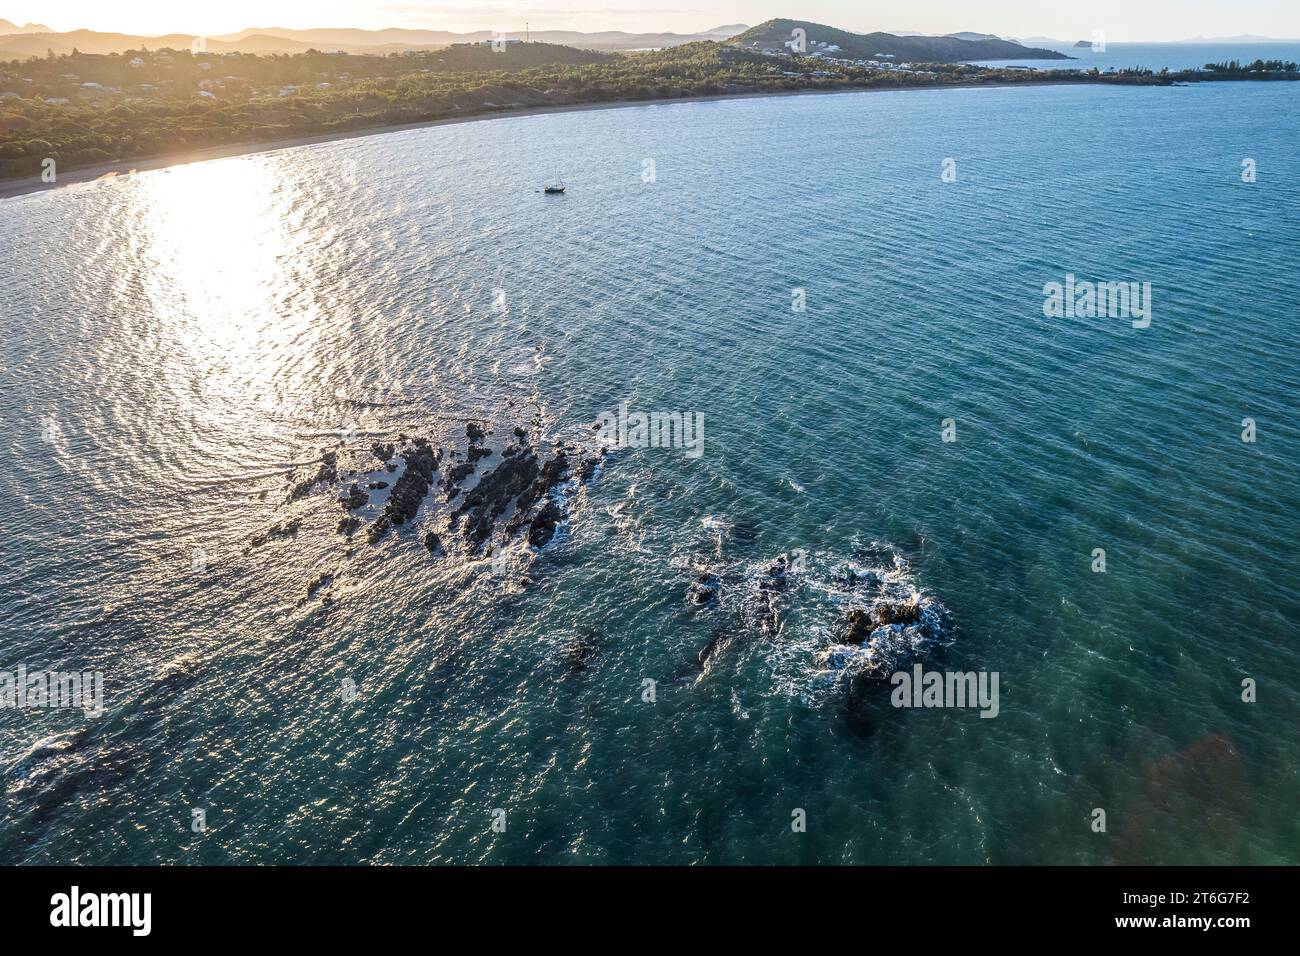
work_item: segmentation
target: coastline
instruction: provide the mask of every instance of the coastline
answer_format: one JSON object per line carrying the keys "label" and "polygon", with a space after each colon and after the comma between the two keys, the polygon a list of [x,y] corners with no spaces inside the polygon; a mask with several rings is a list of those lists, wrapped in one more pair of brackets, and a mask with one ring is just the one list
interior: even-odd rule
{"label": "coastline", "polygon": [[184,152],[173,152],[79,168],[58,174],[57,183],[44,183],[39,176],[0,180],[0,200],[82,184],[100,179],[237,156],[271,152],[330,142],[411,130],[506,118],[518,118],[559,113],[579,112],[681,103],[691,103],[792,96],[964,89],[1003,89],[1033,86],[1122,85],[1128,84],[1102,84],[1073,77],[1052,78],[1045,77],[1013,83],[997,82],[984,84],[962,83],[941,83],[883,88],[879,87],[762,91],[690,97],[675,97],[580,103],[487,111],[402,124],[392,124],[275,140],[231,144]]}

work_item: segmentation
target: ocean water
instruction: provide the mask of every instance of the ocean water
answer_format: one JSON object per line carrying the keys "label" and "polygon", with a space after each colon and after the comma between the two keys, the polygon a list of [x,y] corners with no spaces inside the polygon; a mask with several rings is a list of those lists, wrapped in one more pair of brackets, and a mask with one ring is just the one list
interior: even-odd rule
{"label": "ocean water", "polygon": [[1071,60],[1018,60],[978,61],[986,65],[1005,66],[1011,65],[1031,67],[1042,70],[1077,69],[1119,70],[1135,68],[1146,68],[1157,72],[1163,69],[1174,71],[1200,69],[1211,63],[1229,62],[1236,60],[1248,63],[1258,59],[1300,62],[1300,41],[1213,41],[1170,43],[1120,43],[1106,42],[1096,51],[1091,46],[1093,38],[1090,34],[1086,39],[1090,45],[1082,48],[1069,44],[1026,44],[1065,53]]}
{"label": "ocean water", "polygon": [[[0,449],[0,669],[103,672],[105,711],[0,709],[0,861],[7,863],[1300,863],[1297,428],[1300,170],[1300,85],[1231,83],[1168,89],[1050,88],[907,91],[699,102],[487,120],[205,162],[0,201]],[[495,448],[516,424],[544,437],[589,444],[592,421],[622,405],[703,414],[704,448],[620,448],[575,496],[566,526],[538,555],[512,548],[504,572],[460,543],[439,492],[380,546],[338,535],[337,486],[289,501],[287,473],[314,469],[327,448],[352,468],[374,440],[418,435],[464,452],[466,418],[491,423]],[[941,634],[915,649],[924,667],[999,674],[999,711],[892,708],[887,683],[848,684],[834,665],[838,630],[859,595],[834,583],[846,566],[880,572],[941,610]],[[1044,316],[1044,285],[1064,278],[1151,283],[1151,322]],[[767,627],[754,610],[765,572],[782,553],[798,563]],[[686,590],[701,571],[722,582],[717,606],[692,607]],[[429,528],[444,534],[449,553],[433,558],[420,541]],[[558,173],[569,193],[546,198],[538,187]]]}

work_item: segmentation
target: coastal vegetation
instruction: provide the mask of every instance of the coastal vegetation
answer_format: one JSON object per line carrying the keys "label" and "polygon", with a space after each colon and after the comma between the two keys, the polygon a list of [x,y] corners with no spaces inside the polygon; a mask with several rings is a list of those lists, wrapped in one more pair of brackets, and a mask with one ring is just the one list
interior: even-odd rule
{"label": "coastal vegetation", "polygon": [[315,51],[265,56],[169,49],[37,57],[0,63],[0,180],[39,176],[49,158],[62,170],[190,153],[212,147],[266,143],[523,109],[632,101],[823,90],[884,89],[927,86],[1045,83],[1099,83],[1161,85],[1205,79],[1298,78],[1294,65],[1259,61],[1246,67],[1233,63],[1185,73],[1134,71],[1112,73],[987,68],[964,63],[914,63],[853,60],[824,53],[766,53],[727,43],[701,41],[659,51],[608,53],[542,43],[463,44],[436,50],[387,55],[353,55]]}
{"label": "coastal vegetation", "polygon": [[1266,78],[1300,73],[1300,63],[1275,59],[1269,60],[1257,59],[1247,65],[1237,60],[1206,64],[1206,71],[1221,75],[1246,75],[1256,78]]}

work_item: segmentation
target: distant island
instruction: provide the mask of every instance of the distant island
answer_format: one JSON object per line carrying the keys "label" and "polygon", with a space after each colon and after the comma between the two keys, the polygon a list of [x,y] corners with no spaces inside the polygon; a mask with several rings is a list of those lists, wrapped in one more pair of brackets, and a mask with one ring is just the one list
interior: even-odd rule
{"label": "distant island", "polygon": [[1064,56],[997,39],[854,34],[806,21],[774,20],[720,40],[700,40],[657,51],[609,52],[507,38],[397,54],[352,54],[314,50],[296,54],[219,53],[188,46],[109,53],[68,52],[0,62],[0,180],[31,180],[53,159],[59,172],[151,159],[188,157],[213,149],[339,137],[396,126],[440,122],[505,112],[695,98],[810,92],[997,85],[1076,84],[1168,85],[1206,80],[1300,80],[1300,66],[1279,60],[1223,63],[1176,73],[1139,69],[1038,71],[1028,67],[983,67],[963,60],[988,58],[990,44],[1010,47],[1016,60],[1039,52],[1057,60]]}
{"label": "distant island", "polygon": [[753,51],[788,52],[798,30],[803,30],[810,46],[809,53],[830,52],[840,59],[890,59],[930,63],[952,63],[966,61],[1007,59],[1067,60],[1071,58],[1057,51],[1026,47],[1019,43],[983,34],[965,33],[934,37],[916,35],[902,36],[885,33],[859,34],[812,22],[786,19],[773,19],[731,38],[728,43]]}

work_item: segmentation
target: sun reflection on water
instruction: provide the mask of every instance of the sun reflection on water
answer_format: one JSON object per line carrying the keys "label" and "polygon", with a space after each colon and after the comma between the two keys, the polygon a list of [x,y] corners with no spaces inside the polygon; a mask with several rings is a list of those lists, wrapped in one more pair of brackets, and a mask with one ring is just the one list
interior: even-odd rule
{"label": "sun reflection on water", "polygon": [[313,276],[304,248],[311,239],[299,180],[281,157],[250,156],[186,165],[139,177],[128,238],[149,313],[146,321],[155,332],[160,374],[170,381],[177,400],[188,401],[190,414],[207,425],[266,434],[268,417],[292,402],[292,393],[306,386],[320,372],[315,346],[320,327]]}

